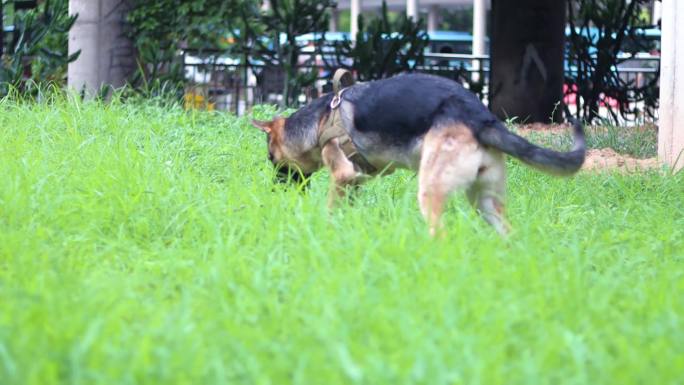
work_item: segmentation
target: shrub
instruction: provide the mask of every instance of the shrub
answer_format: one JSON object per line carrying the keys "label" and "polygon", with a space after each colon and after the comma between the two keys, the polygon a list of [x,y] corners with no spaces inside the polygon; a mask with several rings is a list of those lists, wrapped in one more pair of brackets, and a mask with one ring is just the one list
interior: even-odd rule
{"label": "shrub", "polygon": [[70,55],[67,51],[68,45],[68,32],[75,22],[77,17],[68,15],[68,0],[46,0],[33,9],[17,11],[14,14],[14,44],[6,47],[7,55],[0,55],[0,95],[6,94],[10,87],[15,87],[22,91],[28,91],[30,85],[52,82],[65,83],[67,65],[78,57],[80,51]]}

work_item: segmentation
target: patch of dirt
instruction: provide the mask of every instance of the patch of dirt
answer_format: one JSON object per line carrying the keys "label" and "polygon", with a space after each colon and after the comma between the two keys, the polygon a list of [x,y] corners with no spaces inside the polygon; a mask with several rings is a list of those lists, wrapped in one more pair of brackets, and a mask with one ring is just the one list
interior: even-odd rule
{"label": "patch of dirt", "polygon": [[592,170],[615,169],[626,172],[639,171],[656,168],[660,165],[656,158],[651,158],[641,159],[619,154],[610,148],[604,148],[600,149],[591,149],[587,150],[586,159],[584,164],[582,167],[583,170]]}

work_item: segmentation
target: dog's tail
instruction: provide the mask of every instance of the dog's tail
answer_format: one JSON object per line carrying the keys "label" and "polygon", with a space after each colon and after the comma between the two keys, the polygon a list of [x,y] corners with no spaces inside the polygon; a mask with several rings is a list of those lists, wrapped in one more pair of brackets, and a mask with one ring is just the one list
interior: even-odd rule
{"label": "dog's tail", "polygon": [[502,122],[498,122],[493,126],[481,129],[476,134],[478,141],[483,144],[493,147],[543,171],[559,175],[570,175],[579,170],[584,163],[586,151],[585,136],[582,124],[576,119],[572,117],[567,107],[564,105],[566,115],[573,127],[574,144],[572,150],[567,152],[560,152],[536,146],[525,139],[509,131]]}

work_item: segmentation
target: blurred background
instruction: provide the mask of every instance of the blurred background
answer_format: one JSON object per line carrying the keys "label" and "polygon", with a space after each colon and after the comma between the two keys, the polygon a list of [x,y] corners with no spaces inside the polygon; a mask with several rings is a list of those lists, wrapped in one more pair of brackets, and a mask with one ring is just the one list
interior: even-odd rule
{"label": "blurred background", "polygon": [[328,81],[335,68],[346,67],[362,82],[406,72],[430,73],[458,81],[480,97],[499,117],[527,122],[561,121],[559,102],[563,101],[580,117],[590,122],[609,121],[615,124],[654,122],[657,117],[660,72],[661,2],[650,0],[315,0],[0,0],[0,51],[2,55],[0,74],[0,95],[10,92],[35,93],[45,84],[73,87],[85,96],[105,97],[125,86],[123,93],[150,96],[169,95],[183,102],[186,108],[225,110],[241,115],[255,104],[266,103],[295,108],[330,90]]}

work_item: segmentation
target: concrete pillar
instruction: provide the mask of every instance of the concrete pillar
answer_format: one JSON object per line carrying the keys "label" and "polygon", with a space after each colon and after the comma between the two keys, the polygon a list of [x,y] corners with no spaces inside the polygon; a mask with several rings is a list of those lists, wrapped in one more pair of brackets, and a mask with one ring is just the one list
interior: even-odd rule
{"label": "concrete pillar", "polygon": [[484,55],[486,52],[486,28],[487,4],[486,0],[474,0],[473,5],[473,45],[472,49],[473,55]]}
{"label": "concrete pillar", "polygon": [[[481,56],[486,54],[486,28],[487,4],[486,0],[473,0],[473,34],[472,55]],[[475,71],[479,71],[481,62],[478,60],[474,60],[472,66]],[[474,81],[478,81],[480,77],[479,73],[474,72],[472,78]]]}
{"label": "concrete pillar", "polygon": [[652,24],[656,25],[661,21],[662,17],[662,4],[661,2],[656,0],[657,1],[654,1],[653,9]]}
{"label": "concrete pillar", "polygon": [[69,0],[69,14],[78,14],[78,18],[69,33],[68,50],[70,54],[80,50],[80,55],[77,60],[68,65],[68,86],[80,92],[85,90],[87,95],[93,96],[103,85],[109,85],[116,88],[124,85],[129,77],[135,70],[135,52],[132,42],[124,34],[124,22],[129,6],[127,0]]}
{"label": "concrete pillar", "polygon": [[414,22],[415,21],[419,20],[419,5],[418,0],[406,0],[406,14],[408,18],[413,18]]}
{"label": "concrete pillar", "polygon": [[433,32],[437,30],[438,29],[439,21],[439,9],[438,5],[431,5],[429,8],[428,12],[427,27],[428,32]]}
{"label": "concrete pillar", "polygon": [[339,28],[339,11],[337,7],[333,7],[332,9],[331,7],[331,12],[329,24],[329,31],[332,32],[338,32]]}
{"label": "concrete pillar", "polygon": [[356,40],[356,36],[358,32],[358,17],[361,12],[361,0],[351,0],[350,9],[350,28],[351,40]]}
{"label": "concrete pillar", "polygon": [[684,2],[680,0],[663,0],[661,51],[661,77],[658,144],[658,154],[660,159],[668,164],[675,170],[680,170],[684,165]]}

